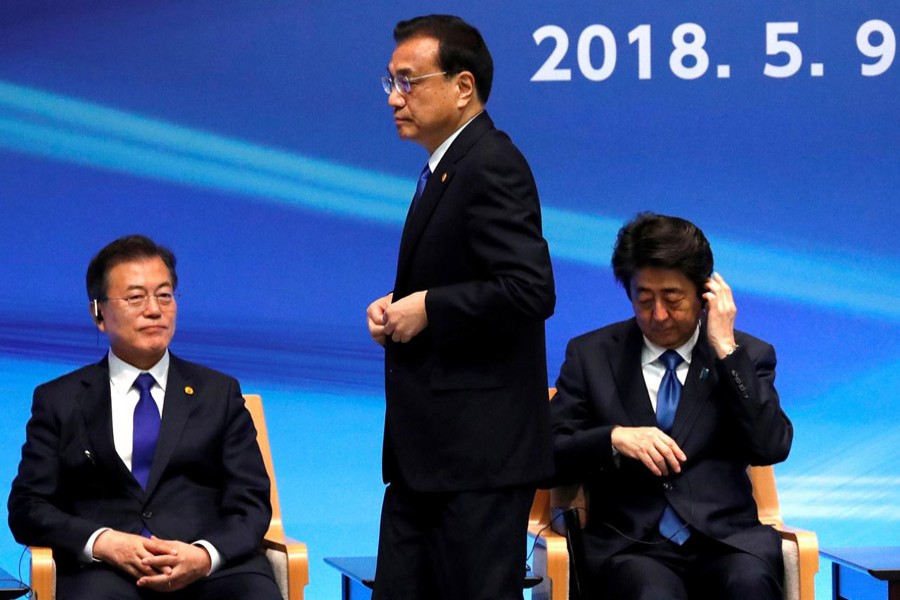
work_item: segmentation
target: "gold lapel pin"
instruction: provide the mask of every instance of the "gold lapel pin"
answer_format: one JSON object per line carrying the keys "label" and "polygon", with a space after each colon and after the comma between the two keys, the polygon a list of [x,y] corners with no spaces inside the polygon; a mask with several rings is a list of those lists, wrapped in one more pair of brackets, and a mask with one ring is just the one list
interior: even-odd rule
{"label": "gold lapel pin", "polygon": [[184,391],[187,395],[193,395],[194,393],[194,389],[190,386],[185,386]]}
{"label": "gold lapel pin", "polygon": [[441,179],[442,183],[446,182],[447,178],[447,174],[446,172],[442,174],[442,178]]}

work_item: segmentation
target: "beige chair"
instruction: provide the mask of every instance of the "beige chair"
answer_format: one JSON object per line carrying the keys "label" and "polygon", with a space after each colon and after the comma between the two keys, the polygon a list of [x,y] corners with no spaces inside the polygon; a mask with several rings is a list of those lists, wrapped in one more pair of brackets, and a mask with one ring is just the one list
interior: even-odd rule
{"label": "beige chair", "polygon": [[[280,505],[261,397],[257,395],[244,395],[245,403],[251,415],[257,431],[257,438],[271,482],[272,519],[262,545],[266,555],[273,567],[278,585],[284,600],[302,600],[304,596],[304,589],[309,582],[309,569],[307,548],[305,544],[285,536],[282,523]],[[34,591],[36,600],[56,600],[56,571],[51,549],[42,547],[31,547],[31,586]]]}
{"label": "beige chair", "polygon": [[[533,600],[570,600],[569,589],[574,586],[571,576],[570,560],[566,537],[552,530],[550,526],[552,509],[561,508],[582,507],[579,513],[580,527],[584,526],[589,505],[581,486],[570,486],[551,490],[538,490],[532,507],[528,532],[535,538],[536,545],[533,560],[533,572],[544,577],[544,581],[533,591]],[[815,600],[814,578],[819,569],[818,541],[815,533],[784,526],[772,466],[750,467],[749,472],[761,522],[774,527],[781,535],[785,575],[784,600]],[[554,395],[555,389],[550,388],[550,398]]]}

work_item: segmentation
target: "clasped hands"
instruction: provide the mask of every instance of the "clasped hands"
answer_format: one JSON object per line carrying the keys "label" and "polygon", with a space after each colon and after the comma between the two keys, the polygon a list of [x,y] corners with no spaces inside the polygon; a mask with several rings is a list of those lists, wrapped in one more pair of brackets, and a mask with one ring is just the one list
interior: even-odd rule
{"label": "clasped hands", "polygon": [[208,575],[211,567],[211,558],[204,547],[173,540],[165,540],[154,537],[149,538],[114,530],[106,530],[96,538],[93,548],[93,557],[114,566],[134,577],[138,586],[160,592],[167,592],[179,590]]}
{"label": "clasped hands", "polygon": [[428,321],[425,305],[425,298],[428,291],[419,291],[404,297],[392,303],[392,292],[376,300],[369,305],[366,312],[368,329],[372,338],[383,347],[388,336],[395,342],[407,343],[427,327]]}

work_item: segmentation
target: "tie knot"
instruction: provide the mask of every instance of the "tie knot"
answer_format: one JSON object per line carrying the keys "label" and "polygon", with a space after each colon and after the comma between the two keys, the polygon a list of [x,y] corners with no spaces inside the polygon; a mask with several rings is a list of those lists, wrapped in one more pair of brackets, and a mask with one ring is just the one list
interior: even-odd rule
{"label": "tie knot", "polygon": [[133,385],[135,387],[142,393],[149,392],[155,382],[155,380],[150,373],[141,373],[136,379]]}
{"label": "tie knot", "polygon": [[674,370],[683,360],[680,354],[673,350],[666,350],[659,358],[666,368],[666,370]]}
{"label": "tie knot", "polygon": [[427,162],[421,173],[419,178],[419,182],[424,186],[431,174],[431,171],[428,163]]}

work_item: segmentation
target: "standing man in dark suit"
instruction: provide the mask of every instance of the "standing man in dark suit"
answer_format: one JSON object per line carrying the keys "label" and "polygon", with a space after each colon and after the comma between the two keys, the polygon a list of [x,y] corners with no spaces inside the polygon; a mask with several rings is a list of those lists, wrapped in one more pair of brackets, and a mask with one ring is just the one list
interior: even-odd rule
{"label": "standing man in dark suit", "polygon": [[258,550],[271,518],[269,481],[256,440],[256,433],[236,379],[175,357],[167,350],[175,330],[177,310],[175,256],[143,235],[120,238],[103,248],[89,264],[86,280],[91,314],[99,330],[107,334],[111,351],[98,363],[89,365],[36,388],[20,464],[9,498],[9,525],[16,539],[23,544],[52,547],[57,565],[57,597],[61,600],[150,599],[277,600],[281,598],[270,567]]}
{"label": "standing man in dark suit", "polygon": [[747,471],[748,465],[766,465],[785,460],[792,442],[792,425],[782,410],[774,385],[776,357],[772,345],[734,329],[736,308],[730,287],[713,269],[713,254],[701,230],[684,219],[644,213],[620,229],[612,259],[613,270],[632,304],[634,318],[577,337],[569,343],[552,404],[558,481],[584,482],[591,505],[584,543],[591,588],[602,599],[688,599],[779,600],[782,596],[783,568],[780,539],[772,528],[760,524]]}
{"label": "standing man in dark suit", "polygon": [[385,488],[374,598],[381,600],[465,599],[504,600],[522,597],[527,519],[537,481],[552,473],[552,447],[549,424],[544,323],[554,310],[555,294],[548,248],[542,235],[539,199],[528,163],[506,135],[495,128],[484,108],[492,86],[492,58],[479,32],[456,16],[430,15],[399,23],[394,32],[396,45],[383,83],[400,137],[420,143],[430,155],[402,233],[394,291],[373,302],[366,311],[371,336],[385,347],[386,407],[383,465]]}

